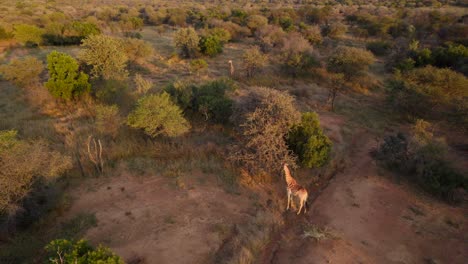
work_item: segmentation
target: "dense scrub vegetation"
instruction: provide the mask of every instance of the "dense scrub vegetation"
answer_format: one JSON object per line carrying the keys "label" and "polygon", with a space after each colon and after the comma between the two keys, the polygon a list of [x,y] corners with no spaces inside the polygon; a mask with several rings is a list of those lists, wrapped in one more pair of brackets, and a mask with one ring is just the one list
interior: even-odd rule
{"label": "dense scrub vegetation", "polygon": [[[466,139],[450,139],[450,132],[466,133],[468,129],[468,43],[465,4],[461,1],[379,1],[375,0],[297,1],[251,1],[177,2],[117,1],[111,4],[100,0],[93,0],[80,4],[57,1],[0,1],[0,78],[19,88],[20,100],[32,109],[33,114],[17,118],[8,101],[0,107],[13,114],[0,123],[0,231],[26,228],[52,210],[47,197],[57,183],[100,175],[109,176],[123,167],[136,174],[157,173],[155,167],[168,167],[174,176],[182,173],[173,163],[190,164],[190,170],[217,172],[217,179],[237,187],[249,175],[250,184],[262,183],[277,184],[281,179],[281,164],[288,163],[292,168],[315,172],[334,170],[347,144],[336,145],[334,140],[320,124],[321,115],[341,115],[354,124],[343,128],[345,141],[356,125],[384,140],[374,153],[379,165],[401,175],[430,193],[448,201],[462,201],[468,187],[465,171],[449,161],[455,145],[466,144]],[[43,250],[51,263],[59,262],[61,258],[79,263],[122,263],[121,259],[105,248],[94,248],[84,241],[54,240]],[[252,264],[269,237],[265,234],[281,223],[278,206],[260,206],[265,214],[277,217],[265,225],[255,222],[239,232],[250,239],[248,243],[234,242],[237,252],[229,260]],[[385,136],[381,134],[395,124],[414,127],[411,132]],[[303,180],[307,185],[318,179],[311,176]],[[27,214],[33,215],[28,222],[20,219]],[[448,134],[446,141],[434,134]],[[205,144],[208,150],[198,152]],[[269,189],[268,200],[274,196]]]}
{"label": "dense scrub vegetation", "polygon": [[415,183],[434,195],[438,196],[453,202],[461,202],[463,198],[459,192],[467,188],[468,179],[457,171],[450,162],[446,155],[447,151],[447,146],[443,138],[435,138],[431,131],[432,129],[431,124],[423,120],[418,120],[414,126],[410,135],[400,133],[386,137],[375,153],[376,159],[384,166],[389,169],[403,174],[411,181]]}

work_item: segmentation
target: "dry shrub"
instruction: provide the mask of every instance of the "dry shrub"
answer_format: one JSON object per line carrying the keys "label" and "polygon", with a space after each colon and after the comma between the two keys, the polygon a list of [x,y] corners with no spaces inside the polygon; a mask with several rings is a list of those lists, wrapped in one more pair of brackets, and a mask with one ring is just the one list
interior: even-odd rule
{"label": "dry shrub", "polygon": [[18,139],[16,130],[0,131],[0,215],[11,215],[15,213],[20,206],[21,202],[29,193],[32,189],[34,184],[42,180],[52,180],[59,176],[72,167],[72,162],[70,157],[62,155],[60,152],[50,149],[49,145],[46,141],[42,140],[27,141]]}
{"label": "dry shrub", "polygon": [[235,108],[232,121],[239,126],[240,142],[231,147],[230,160],[241,164],[251,172],[277,172],[281,169],[281,164],[288,163],[294,166],[295,162],[295,158],[288,149],[285,139],[290,127],[300,121],[300,114],[295,105],[294,98],[287,93],[263,87],[254,87],[249,91],[248,95],[240,99]]}

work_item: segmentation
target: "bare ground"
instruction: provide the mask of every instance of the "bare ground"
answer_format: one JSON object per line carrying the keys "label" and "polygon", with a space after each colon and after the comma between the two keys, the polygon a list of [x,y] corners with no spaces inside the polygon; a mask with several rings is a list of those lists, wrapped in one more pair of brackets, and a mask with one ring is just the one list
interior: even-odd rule
{"label": "bare ground", "polygon": [[[365,133],[359,133],[354,138],[353,146],[360,146],[358,151],[350,155],[350,165],[344,172],[337,175],[316,199],[306,216],[296,217],[288,213],[285,230],[281,231],[279,242],[273,242],[272,249],[261,262],[268,263],[466,263],[468,239],[467,208],[453,207],[430,198],[405,184],[400,184],[388,177],[383,176],[368,153],[377,143]],[[318,242],[310,238],[303,238],[303,232],[309,225],[328,229],[332,238]],[[327,118],[323,118],[322,123],[327,127]]]}
{"label": "bare ground", "polygon": [[193,174],[184,184],[184,188],[177,187],[172,179],[161,175],[143,176],[132,176],[124,174],[101,180],[97,180],[79,188],[72,196],[76,199],[69,213],[70,216],[84,212],[94,212],[98,222],[98,226],[89,230],[84,237],[96,244],[104,244],[128,261],[139,260],[143,263],[205,263],[217,249],[232,225],[249,216],[250,201],[248,197],[236,194],[229,194],[217,185],[214,175]]}
{"label": "bare ground", "polygon": [[[376,141],[367,131],[361,130],[352,137],[349,143],[353,151],[349,154],[347,168],[338,174],[329,182],[314,181],[308,188],[311,193],[309,212],[298,217],[292,212],[283,212],[285,225],[272,238],[257,262],[263,263],[463,263],[468,257],[466,250],[468,243],[468,211],[466,207],[453,207],[433,199],[404,183],[400,184],[378,168],[369,154],[370,150],[376,146]],[[72,195],[75,201],[67,214],[69,218],[80,213],[94,212],[99,224],[84,235],[95,244],[105,244],[128,261],[136,263],[209,263],[221,247],[233,226],[247,222],[254,217],[257,199],[245,192],[234,194],[228,193],[217,184],[216,176],[197,172],[185,176],[184,184],[180,186],[170,177],[159,175],[132,176],[125,171],[119,175],[88,181],[77,187]],[[322,113],[321,122],[330,138],[337,144],[344,144],[341,130],[346,120],[335,115]],[[332,236],[327,239],[319,241],[303,237],[304,231],[310,225],[328,229]],[[277,192],[283,188],[274,188]]]}

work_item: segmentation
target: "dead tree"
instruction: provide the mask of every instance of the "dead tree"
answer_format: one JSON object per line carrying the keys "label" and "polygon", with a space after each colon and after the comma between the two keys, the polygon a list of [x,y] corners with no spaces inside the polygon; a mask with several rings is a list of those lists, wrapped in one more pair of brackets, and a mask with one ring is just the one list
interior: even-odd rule
{"label": "dead tree", "polygon": [[104,162],[102,156],[102,149],[103,151],[102,145],[100,139],[96,140],[93,136],[89,136],[87,142],[87,148],[88,156],[90,160],[95,166],[96,169],[99,174],[103,173],[104,166]]}

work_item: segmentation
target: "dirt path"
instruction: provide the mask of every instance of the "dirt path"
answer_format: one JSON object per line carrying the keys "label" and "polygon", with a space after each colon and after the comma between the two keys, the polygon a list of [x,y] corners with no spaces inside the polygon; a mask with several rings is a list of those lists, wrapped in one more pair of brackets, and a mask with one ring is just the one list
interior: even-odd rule
{"label": "dirt path", "polygon": [[[399,185],[385,177],[379,175],[378,169],[368,152],[375,146],[375,141],[366,134],[358,134],[352,145],[361,146],[356,153],[351,153],[351,162],[349,168],[343,173],[338,174],[316,199],[306,216],[298,217],[289,212],[286,218],[285,229],[281,231],[279,242],[274,242],[273,250],[263,259],[263,263],[463,263],[468,257],[466,248],[468,244],[467,223],[468,210],[461,208],[454,208],[411,190],[405,185]],[[336,238],[319,242],[301,237],[305,229],[310,225],[329,228]]]}
{"label": "dirt path", "polygon": [[246,196],[226,193],[221,187],[217,186],[214,175],[195,174],[190,176],[193,182],[186,182],[186,186],[183,190],[174,185],[173,179],[159,175],[145,176],[140,177],[123,174],[104,181],[97,180],[77,189],[82,190],[73,194],[75,201],[68,215],[72,216],[84,212],[94,212],[98,223],[97,227],[88,230],[84,237],[96,244],[104,244],[131,263],[205,263],[219,246],[232,225],[240,222],[250,215],[247,210],[252,203]]}

